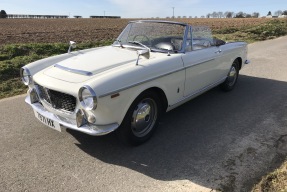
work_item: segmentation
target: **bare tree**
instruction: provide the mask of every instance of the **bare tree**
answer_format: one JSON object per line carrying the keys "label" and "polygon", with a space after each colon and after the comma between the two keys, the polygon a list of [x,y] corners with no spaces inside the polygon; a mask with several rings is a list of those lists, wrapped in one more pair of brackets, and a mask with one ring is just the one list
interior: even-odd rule
{"label": "bare tree", "polygon": [[246,14],[245,18],[252,18],[252,15],[250,14]]}
{"label": "bare tree", "polygon": [[258,18],[260,14],[258,13],[260,12],[253,12],[252,15],[253,18]]}
{"label": "bare tree", "polygon": [[217,18],[218,17],[218,13],[214,11],[211,15],[212,15],[213,18]]}
{"label": "bare tree", "polygon": [[272,16],[272,14],[270,10],[267,15],[268,16]]}
{"label": "bare tree", "polygon": [[235,17],[236,18],[245,18],[246,14],[247,13],[244,13],[241,11],[237,13]]}
{"label": "bare tree", "polygon": [[232,18],[236,16],[237,15],[233,12],[227,11],[229,12],[224,13],[227,15],[224,17],[228,18]]}
{"label": "bare tree", "polygon": [[206,18],[210,18],[211,16],[211,14],[209,12],[206,16]]}
{"label": "bare tree", "polygon": [[283,12],[280,10],[276,11],[274,13],[275,16],[279,16],[282,15]]}
{"label": "bare tree", "polygon": [[205,18],[204,14],[203,16],[202,14],[201,18]]}
{"label": "bare tree", "polygon": [[224,14],[224,16],[226,19],[229,12],[227,10]]}
{"label": "bare tree", "polygon": [[284,11],[283,11],[282,15],[287,15],[287,10],[286,10]]}
{"label": "bare tree", "polygon": [[218,17],[221,18],[224,16],[223,12],[218,12]]}

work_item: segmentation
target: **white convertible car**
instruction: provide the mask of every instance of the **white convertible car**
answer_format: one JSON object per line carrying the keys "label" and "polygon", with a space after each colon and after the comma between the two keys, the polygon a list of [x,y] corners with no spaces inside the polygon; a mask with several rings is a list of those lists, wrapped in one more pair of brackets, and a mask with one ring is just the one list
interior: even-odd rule
{"label": "white convertible car", "polygon": [[75,42],[70,42],[70,47],[68,53],[48,58],[31,63],[21,68],[21,78],[25,85],[29,86],[28,95],[25,101],[33,108],[36,117],[44,124],[60,132],[64,127],[95,136],[107,134],[115,130],[120,139],[129,144],[138,145],[149,139],[153,133],[163,112],[167,112],[210,89],[219,84],[225,92],[233,89],[237,81],[239,70],[249,63],[247,59],[247,44],[243,42],[235,42],[229,43],[213,38],[208,27],[193,26],[183,23],[164,21],[151,21],[144,20],[130,22],[123,31],[113,45],[79,51],[71,51],[75,46]]}

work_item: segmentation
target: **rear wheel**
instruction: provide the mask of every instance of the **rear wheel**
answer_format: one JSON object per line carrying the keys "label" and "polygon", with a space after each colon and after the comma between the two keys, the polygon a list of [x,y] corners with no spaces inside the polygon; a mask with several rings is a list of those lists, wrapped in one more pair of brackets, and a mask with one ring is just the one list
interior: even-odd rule
{"label": "rear wheel", "polygon": [[221,88],[225,91],[231,91],[235,86],[238,78],[239,72],[239,64],[238,60],[235,60],[232,65],[227,77],[225,81],[221,84]]}
{"label": "rear wheel", "polygon": [[149,139],[152,135],[156,128],[158,124],[162,109],[160,100],[157,94],[151,91],[146,91],[136,98],[136,99],[132,104],[129,109],[121,125],[117,131],[117,134],[120,140],[125,143],[131,145],[139,145],[143,143]]}

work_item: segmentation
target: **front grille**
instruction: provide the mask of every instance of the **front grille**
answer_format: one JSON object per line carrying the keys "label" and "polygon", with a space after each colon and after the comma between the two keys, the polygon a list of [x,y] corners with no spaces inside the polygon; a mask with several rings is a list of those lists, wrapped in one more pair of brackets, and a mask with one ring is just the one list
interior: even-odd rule
{"label": "front grille", "polygon": [[56,91],[46,88],[38,84],[35,84],[36,87],[38,91],[39,97],[43,100],[44,100],[48,103],[54,108],[60,110],[62,110],[70,112],[74,112],[76,107],[76,99],[74,96]]}

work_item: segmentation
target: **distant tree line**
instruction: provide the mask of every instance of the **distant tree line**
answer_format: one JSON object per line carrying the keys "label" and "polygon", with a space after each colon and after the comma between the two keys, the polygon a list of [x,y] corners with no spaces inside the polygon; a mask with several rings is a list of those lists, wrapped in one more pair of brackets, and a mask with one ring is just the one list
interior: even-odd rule
{"label": "distant tree line", "polygon": [[[206,16],[206,18],[259,18],[260,15],[259,12],[253,12],[252,14],[246,13],[241,11],[237,13],[229,11],[224,12],[215,12],[215,11],[212,13],[208,13]],[[284,11],[278,10],[279,11],[275,11],[274,14],[275,16],[286,15],[287,15],[287,10]],[[272,16],[272,14],[270,10],[267,14],[267,16]]]}
{"label": "distant tree line", "polygon": [[237,13],[229,11],[223,12],[225,13],[221,12],[215,12],[215,11],[212,13],[208,13],[206,16],[206,18],[257,18],[261,15],[257,12],[253,12],[252,14],[245,13],[241,11]]}
{"label": "distant tree line", "polygon": [[287,10],[283,11],[281,10],[277,10],[279,11],[275,11],[274,14],[275,16],[286,15],[287,15]]}

